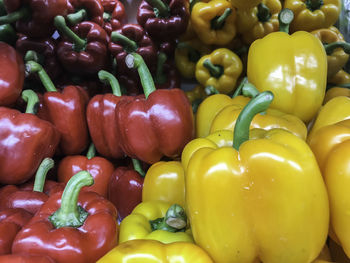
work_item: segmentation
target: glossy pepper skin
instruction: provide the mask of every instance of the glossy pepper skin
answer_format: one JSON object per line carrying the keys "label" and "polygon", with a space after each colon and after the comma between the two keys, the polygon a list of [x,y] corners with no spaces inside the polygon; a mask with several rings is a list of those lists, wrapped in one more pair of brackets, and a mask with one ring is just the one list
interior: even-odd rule
{"label": "glossy pepper skin", "polygon": [[0,106],[12,106],[20,96],[23,88],[24,78],[25,77],[24,64],[22,57],[20,55],[13,47],[6,43],[0,41],[0,78],[1,82],[0,87]]}
{"label": "glossy pepper skin", "polygon": [[135,260],[146,263],[152,263],[156,261],[160,262],[169,263],[181,262],[186,263],[213,263],[213,262],[206,252],[198,246],[194,244],[185,242],[179,242],[168,244],[164,244],[154,240],[131,240],[118,245],[101,258],[97,263],[130,263]]}
{"label": "glossy pepper skin", "polygon": [[[119,243],[122,243],[131,240],[139,239],[156,240],[166,244],[176,242],[189,242],[193,243],[192,235],[188,232],[187,221],[186,223],[187,218],[183,216],[184,210],[180,207],[181,213],[179,218],[173,217],[180,221],[179,226],[180,229],[173,228],[166,223],[165,221],[162,226],[158,225],[153,226],[152,223],[157,224],[156,220],[166,221],[168,217],[167,214],[171,217],[167,210],[172,207],[170,203],[162,201],[149,201],[147,202],[143,202],[137,205],[130,215],[129,215],[122,221],[120,226]],[[175,211],[171,215],[175,215]]]}
{"label": "glossy pepper skin", "polygon": [[101,3],[103,7],[104,11],[104,17],[103,15],[104,20],[103,27],[108,34],[110,36],[111,32],[116,30],[122,27],[126,19],[125,8],[122,2],[118,0],[101,0]]}
{"label": "glossy pepper skin", "polygon": [[[103,18],[104,8],[101,0],[68,0],[68,11],[67,20],[69,24],[74,26],[78,23],[85,21],[89,21],[95,23],[96,23],[101,26],[103,25]],[[71,14],[73,14],[80,11],[80,10],[84,10],[85,12],[86,13],[81,16],[80,15],[76,18]]]}
{"label": "glossy pepper skin", "polygon": [[198,37],[203,43],[208,44],[224,45],[229,43],[236,35],[236,11],[231,4],[231,3],[225,0],[215,0],[207,3],[203,2],[199,2],[195,4],[192,10],[191,15],[191,22],[192,26]]}
{"label": "glossy pepper skin", "polygon": [[[49,122],[38,118],[30,109],[31,107],[27,105],[27,113],[23,113],[17,110],[4,107],[0,107],[0,160],[0,182],[3,184],[19,184],[24,182],[31,178],[44,158],[53,156],[60,139],[60,135],[56,128]],[[22,97],[32,97],[34,92],[27,90],[22,92]],[[29,100],[30,104],[33,102]],[[28,96],[28,91],[30,95]]]}
{"label": "glossy pepper skin", "polygon": [[[249,130],[249,123],[255,114],[265,110],[271,101],[272,92],[264,92],[255,97],[245,109],[254,109],[253,115],[242,114],[234,129],[240,126],[239,122],[243,121],[244,129],[234,133],[225,130],[212,134],[207,138],[198,138],[187,144],[182,154],[182,163],[184,167],[186,176],[186,204],[194,239],[197,244],[207,251],[215,262],[253,262],[258,259],[264,262],[310,262],[317,257],[324,245],[328,234],[329,214],[327,192],[318,165],[312,152],[305,141],[287,131],[280,129],[265,131],[258,129]],[[255,102],[268,103],[262,106],[258,111],[254,106]],[[299,188],[302,184],[307,188]]]}
{"label": "glossy pepper skin", "polygon": [[[175,39],[182,35],[186,30],[190,16],[189,11],[189,6],[188,1],[184,0],[166,0],[150,1],[142,0],[139,6],[136,18],[138,22],[152,38],[160,40]],[[168,32],[165,35],[164,32]]]}
{"label": "glossy pepper skin", "polygon": [[44,255],[38,256],[39,255],[21,254],[8,254],[6,255],[1,255],[0,258],[0,263],[55,263],[55,261],[49,257]]}
{"label": "glossy pepper skin", "polygon": [[256,40],[249,48],[248,57],[247,72],[248,80],[261,92],[267,90],[272,91],[275,97],[271,105],[271,107],[287,113],[295,115],[305,122],[309,122],[315,115],[322,104],[325,93],[327,78],[327,57],[322,43],[313,35],[307,32],[299,31],[291,35],[284,32],[273,32],[261,39]]}
{"label": "glossy pepper skin", "polygon": [[117,244],[118,228],[116,222],[117,212],[113,204],[99,194],[88,191],[80,192],[81,187],[93,184],[92,176],[87,171],[81,171],[74,176],[67,185],[64,192],[59,192],[51,196],[25,227],[20,231],[16,237],[12,247],[12,253],[32,253],[38,255],[47,255],[59,263],[67,262],[88,263],[96,262],[100,258]]}
{"label": "glossy pepper skin", "polygon": [[242,72],[242,61],[235,53],[230,50],[226,48],[218,48],[213,51],[210,54],[202,56],[199,60],[196,65],[195,76],[197,80],[201,85],[206,86],[212,86],[221,93],[227,94],[232,92],[235,88],[236,84],[238,78]]}
{"label": "glossy pepper skin", "polygon": [[307,31],[309,32],[314,30],[323,28],[327,28],[335,24],[338,19],[341,9],[341,0],[306,1],[308,0],[285,0],[283,7],[292,10],[294,14],[294,18],[290,26],[291,32],[300,31]]}

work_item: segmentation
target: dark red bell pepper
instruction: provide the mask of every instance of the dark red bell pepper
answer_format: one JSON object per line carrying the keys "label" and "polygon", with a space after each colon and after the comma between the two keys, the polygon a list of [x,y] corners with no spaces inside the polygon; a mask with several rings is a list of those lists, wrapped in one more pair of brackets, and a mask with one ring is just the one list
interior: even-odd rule
{"label": "dark red bell pepper", "polygon": [[54,124],[57,129],[61,134],[61,138],[59,146],[59,153],[64,155],[75,154],[79,154],[87,148],[89,143],[89,138],[86,117],[86,108],[89,99],[87,94],[81,87],[77,86],[67,85],[60,93],[55,87],[51,80],[43,68],[39,63],[32,61],[28,61],[26,64],[26,71],[32,74],[38,74],[39,77],[43,85],[47,91],[42,98],[42,106],[38,112],[38,116]]}
{"label": "dark red bell pepper", "polygon": [[0,107],[0,183],[5,184],[21,184],[28,180],[32,177],[44,158],[53,156],[60,139],[60,135],[54,125],[47,121],[41,119],[34,115],[36,106],[38,102],[38,96],[31,90],[23,90],[22,97],[27,103],[26,113],[21,113],[20,111],[4,107]]}
{"label": "dark red bell pepper", "polygon": [[184,146],[194,137],[194,128],[192,108],[183,90],[179,89],[160,89],[156,90],[150,73],[141,56],[135,53],[127,56],[126,61],[129,67],[133,67],[138,70],[144,90],[145,97],[141,98],[135,98],[131,101],[121,100],[116,107],[117,122],[119,131],[121,135],[121,146],[124,152],[132,158],[135,158],[150,164],[157,162],[164,156],[172,158],[180,155]]}
{"label": "dark red bell pepper", "polygon": [[93,144],[91,144],[86,156],[80,155],[65,156],[60,162],[58,167],[57,178],[59,182],[67,183],[73,176],[75,174],[81,171],[85,170],[89,172],[93,177],[94,181],[93,185],[82,189],[84,190],[95,192],[107,198],[109,180],[114,170],[114,165],[108,160],[104,158],[99,156],[95,156],[95,149]]}
{"label": "dark red bell pepper", "polygon": [[102,5],[104,9],[103,19],[104,21],[103,27],[110,36],[111,32],[116,30],[122,27],[122,26],[125,22],[126,18],[125,10],[124,6],[122,2],[118,0],[101,0]]}
{"label": "dark red bell pepper", "polygon": [[47,255],[54,259],[57,263],[65,263],[69,262],[80,263],[94,263],[116,245],[118,236],[117,215],[116,209],[112,203],[95,192],[87,191],[80,192],[81,188],[85,186],[89,186],[93,184],[93,179],[89,172],[85,171],[81,171],[70,179],[63,193],[59,192],[49,197],[49,198],[31,220],[17,235],[13,243],[12,250],[13,253],[30,253],[38,255]]}
{"label": "dark red bell pepper", "polygon": [[65,16],[68,11],[68,4],[67,0],[3,0],[5,7],[7,11],[8,15],[0,17],[0,24],[11,24],[16,22],[15,26],[17,32],[30,36],[34,38],[49,37],[53,34],[55,29],[53,25],[53,21],[55,16],[60,15]]}
{"label": "dark red bell pepper", "polygon": [[190,15],[189,10],[189,0],[142,0],[139,6],[137,16],[137,20],[140,25],[144,27],[148,34],[153,38],[161,40],[174,39],[178,38],[182,34],[186,31],[189,20]]}
{"label": "dark red bell pepper", "polygon": [[10,254],[13,241],[15,237],[22,227],[32,218],[32,214],[20,208],[9,208],[0,211],[0,255]]}
{"label": "dark red bell pepper", "polygon": [[68,13],[69,13],[66,17],[67,20],[70,25],[75,25],[79,23],[84,21],[88,21],[96,23],[101,26],[103,25],[103,17],[104,9],[102,5],[101,0],[68,0]]}
{"label": "dark red bell pepper", "polygon": [[175,89],[173,88],[181,89],[181,79],[180,75],[172,61],[168,60],[166,54],[162,52],[159,52],[158,55],[156,72],[154,76],[154,82],[157,89]]}
{"label": "dark red bell pepper", "polygon": [[55,263],[55,261],[49,257],[44,255],[39,255],[41,256],[36,255],[22,254],[9,254],[5,255],[1,255],[0,258],[0,263]]}
{"label": "dark red bell pepper", "polygon": [[107,66],[108,58],[107,60],[108,50],[107,46],[108,42],[108,36],[106,32],[102,27],[95,23],[87,21],[82,22],[77,24],[72,30],[66,25],[64,17],[60,16],[57,16],[54,21],[59,32],[63,37],[59,42],[57,48],[57,56],[62,65],[68,72],[80,75],[89,74],[96,74],[99,70],[103,69]]}
{"label": "dark red bell pepper", "polygon": [[124,166],[117,167],[110,178],[110,181],[108,187],[108,199],[114,204],[117,209],[118,213],[118,221],[121,222],[123,218],[129,215],[132,211],[142,200],[142,191],[145,173],[142,168],[140,162],[136,159],[132,159],[133,164],[133,168]]}

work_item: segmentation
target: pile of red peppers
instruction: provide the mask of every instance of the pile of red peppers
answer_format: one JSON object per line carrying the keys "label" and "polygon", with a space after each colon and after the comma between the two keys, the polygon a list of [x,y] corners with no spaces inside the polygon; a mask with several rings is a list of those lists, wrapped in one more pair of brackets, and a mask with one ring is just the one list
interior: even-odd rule
{"label": "pile of red peppers", "polygon": [[173,60],[177,39],[186,32],[189,20],[189,4],[187,0],[141,1],[134,24],[128,21],[123,3],[119,0],[0,0],[0,217],[0,262],[57,262],[94,263],[118,244],[118,223],[131,212],[135,206],[141,202],[144,175],[149,166],[161,160],[179,158],[184,147],[194,136],[194,123],[192,107],[185,93],[180,86],[180,77]]}

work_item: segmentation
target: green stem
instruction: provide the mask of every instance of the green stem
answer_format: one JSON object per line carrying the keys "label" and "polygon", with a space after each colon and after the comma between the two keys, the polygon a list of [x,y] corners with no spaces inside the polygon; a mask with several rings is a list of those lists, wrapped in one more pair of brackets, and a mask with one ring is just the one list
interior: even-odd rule
{"label": "green stem", "polygon": [[39,60],[39,58],[37,52],[36,52],[32,50],[28,50],[25,55],[24,58],[24,60],[25,62],[32,61],[38,62]]}
{"label": "green stem", "polygon": [[217,94],[221,93],[213,86],[206,86],[204,90],[207,95],[209,96],[210,95]]}
{"label": "green stem", "polygon": [[197,63],[201,56],[201,54],[198,50],[194,48],[189,44],[185,42],[180,42],[177,44],[177,48],[182,49],[187,49],[188,53],[188,57],[189,61],[194,62],[192,63]]}
{"label": "green stem", "polygon": [[34,61],[27,61],[25,67],[26,65],[26,72],[31,73],[29,74],[37,73],[43,85],[48,92],[56,92],[57,90],[55,87],[55,86],[46,72],[42,66],[38,63]]}
{"label": "green stem", "polygon": [[325,52],[326,50],[327,55],[331,55],[335,49],[340,48],[342,48],[343,49],[345,53],[350,54],[350,44],[346,42],[344,42],[338,41],[340,42],[335,42],[327,44],[324,44]]}
{"label": "green stem", "polygon": [[157,17],[159,17],[166,18],[170,16],[170,7],[165,3],[161,0],[146,0],[153,8]]}
{"label": "green stem", "polygon": [[119,97],[120,96],[122,95],[121,92],[120,86],[118,81],[114,75],[104,70],[100,70],[98,73],[98,76],[101,82],[105,84],[109,84],[112,90],[112,94]]}
{"label": "green stem", "polygon": [[323,0],[306,0],[305,3],[307,8],[313,12],[314,11],[320,9],[323,4],[324,4]]}
{"label": "green stem", "polygon": [[246,82],[248,83],[245,83],[242,89],[242,92],[244,96],[248,97],[253,98],[260,94],[260,93],[253,84]]}
{"label": "green stem", "polygon": [[244,77],[240,83],[239,85],[234,92],[232,96],[232,98],[234,98],[242,94],[242,90],[244,85],[247,83],[248,83],[248,78],[246,77]]}
{"label": "green stem", "polygon": [[89,160],[96,156],[96,149],[93,143],[91,143],[89,147],[86,155],[87,159],[89,159]]}
{"label": "green stem", "polygon": [[54,167],[54,160],[51,158],[45,158],[41,163],[36,173],[34,182],[33,191],[39,192],[43,192],[45,181],[48,171]]}
{"label": "green stem", "polygon": [[137,159],[132,158],[132,161],[135,172],[136,170],[140,175],[141,177],[145,177],[145,173],[143,169],[142,170],[141,162]]}
{"label": "green stem", "polygon": [[15,44],[17,40],[17,34],[15,30],[12,25],[8,24],[2,24],[4,25],[0,25],[0,41],[5,42],[13,46],[15,46]]}
{"label": "green stem", "polygon": [[241,144],[249,139],[250,126],[253,118],[257,114],[266,111],[271,103],[273,99],[273,93],[269,91],[266,91],[261,93],[257,96],[251,99],[247,105],[243,109],[239,115],[236,122],[234,130],[234,134],[233,147],[238,151]]}
{"label": "green stem", "polygon": [[287,8],[283,8],[285,9],[282,9],[278,16],[279,22],[279,31],[287,33],[289,33],[289,26],[293,19],[294,19],[294,15],[293,11]]}
{"label": "green stem", "polygon": [[84,50],[85,50],[87,42],[86,40],[81,38],[70,29],[67,25],[63,16],[56,16],[54,19],[54,24],[57,29],[59,32],[61,34],[65,36],[72,41],[74,45],[74,49],[76,52],[80,52]]}
{"label": "green stem", "polygon": [[214,65],[211,61],[210,59],[205,59],[203,63],[203,66],[208,69],[211,75],[216,78],[220,78],[223,73],[223,67],[220,65]]}
{"label": "green stem", "polygon": [[127,55],[125,61],[128,68],[136,68],[139,74],[145,97],[146,97],[146,100],[150,94],[154,91],[156,90],[152,76],[146,64],[143,59],[139,54],[135,53],[132,53]]}
{"label": "green stem", "polygon": [[93,178],[89,172],[85,171],[80,171],[71,178],[68,182],[65,188],[61,198],[61,204],[60,208],[53,213],[49,218],[49,219],[55,228],[68,227],[77,227],[82,226],[88,216],[88,212],[78,205],[78,198],[81,188],[85,186],[91,186],[94,182]]}
{"label": "green stem", "polygon": [[157,63],[156,74],[154,80],[155,83],[160,85],[165,83],[167,81],[167,77],[164,73],[164,65],[167,60],[167,57],[165,53],[161,52],[159,52],[157,59]]}
{"label": "green stem", "polygon": [[103,19],[105,22],[109,22],[110,21],[112,17],[110,13],[108,12],[104,12],[103,15]]}
{"label": "green stem", "polygon": [[260,3],[257,8],[258,8],[257,16],[260,22],[264,23],[265,22],[269,21],[269,20],[271,17],[270,9],[263,3]]}
{"label": "green stem", "polygon": [[27,102],[25,113],[36,114],[38,105],[39,103],[39,99],[37,95],[33,90],[27,89],[25,90],[23,90],[21,96],[24,101]]}
{"label": "green stem", "polygon": [[73,26],[85,20],[86,20],[87,16],[87,11],[85,9],[81,9],[74,13],[72,13],[67,15],[66,18],[69,24]]}
{"label": "green stem", "polygon": [[111,38],[112,42],[116,42],[120,43],[127,52],[130,53],[136,52],[136,51],[138,48],[138,46],[136,42],[123,35],[115,31],[111,33]]}
{"label": "green stem", "polygon": [[164,230],[170,232],[177,232],[184,231],[186,227],[187,223],[187,217],[185,211],[180,205],[174,204],[167,211],[165,217],[156,219],[150,221],[152,231],[159,230]]}
{"label": "green stem", "polygon": [[232,9],[230,8],[226,8],[223,14],[211,20],[211,28],[215,30],[220,30],[224,26],[225,22],[229,15],[231,15],[232,11]]}
{"label": "green stem", "polygon": [[21,8],[16,11],[3,16],[0,16],[0,25],[6,24],[10,24],[14,23],[19,20],[25,19],[29,19],[31,16],[31,12],[30,8],[26,6],[22,6]]}

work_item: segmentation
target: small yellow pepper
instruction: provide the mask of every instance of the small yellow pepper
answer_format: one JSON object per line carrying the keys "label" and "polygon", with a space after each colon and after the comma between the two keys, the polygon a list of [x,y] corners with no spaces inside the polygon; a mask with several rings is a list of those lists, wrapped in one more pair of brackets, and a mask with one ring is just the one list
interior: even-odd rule
{"label": "small yellow pepper", "polygon": [[236,33],[236,27],[235,23],[236,19],[236,10],[232,7],[231,3],[225,0],[213,0],[207,3],[203,2],[199,2],[194,5],[192,10],[190,19],[192,26],[198,37],[203,43],[209,44],[224,45],[228,43],[235,37]]}
{"label": "small yellow pepper", "polygon": [[344,71],[345,70],[341,70],[328,80],[330,88],[327,89],[324,100],[323,104],[327,103],[330,100],[335,97],[339,96],[343,96],[350,97],[350,87],[349,89],[350,83],[350,74]]}
{"label": "small yellow pepper", "polygon": [[184,209],[180,206],[176,204],[175,205],[162,201],[149,201],[147,202],[142,202],[135,207],[131,214],[124,218],[120,224],[119,243],[122,243],[129,240],[140,239],[148,239],[157,240],[164,243],[169,243],[182,241],[185,242],[193,242],[193,239],[187,224],[187,218]]}
{"label": "small yellow pepper", "polygon": [[205,251],[195,244],[183,242],[179,242],[168,244],[164,244],[154,240],[131,240],[118,245],[111,250],[99,260],[96,263],[180,263],[214,263]]}
{"label": "small yellow pepper", "polygon": [[284,0],[284,7],[292,10],[294,14],[294,18],[290,26],[292,32],[299,31],[301,30],[310,32],[311,31],[322,28],[327,28],[334,25],[338,19],[341,9],[341,0]]}
{"label": "small yellow pepper", "polygon": [[218,48],[211,53],[202,57],[197,63],[196,66],[195,76],[198,82],[202,85],[206,87],[211,86],[221,93],[227,94],[233,91],[236,86],[236,82],[242,72],[242,61],[235,53],[230,50],[226,48]]}
{"label": "small yellow pepper", "polygon": [[335,85],[335,86],[339,84],[345,84],[350,83],[350,74],[343,70],[339,70],[334,76],[328,80],[328,83]]}

